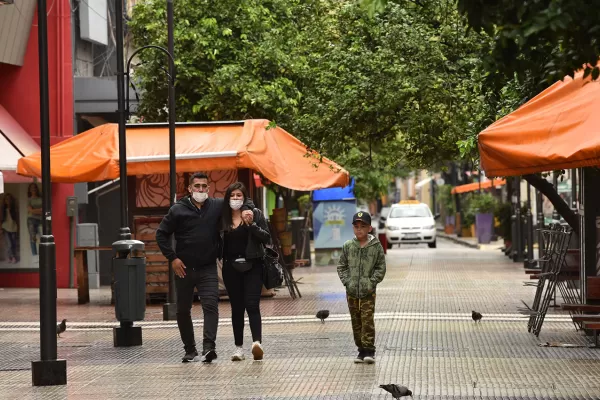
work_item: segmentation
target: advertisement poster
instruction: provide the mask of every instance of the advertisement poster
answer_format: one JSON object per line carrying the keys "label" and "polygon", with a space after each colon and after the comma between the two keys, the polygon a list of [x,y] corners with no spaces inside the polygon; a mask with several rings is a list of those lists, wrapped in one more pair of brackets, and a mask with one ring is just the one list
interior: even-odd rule
{"label": "advertisement poster", "polygon": [[16,197],[9,193],[0,193],[0,267],[4,268],[15,267],[19,264],[20,260],[19,225],[19,212],[18,203]]}
{"label": "advertisement poster", "polygon": [[344,243],[354,237],[351,221],[352,217],[356,211],[356,200],[349,201],[329,201],[315,202],[313,217],[314,243],[316,254],[316,261],[317,265],[330,265],[336,263],[339,257],[340,251]]}

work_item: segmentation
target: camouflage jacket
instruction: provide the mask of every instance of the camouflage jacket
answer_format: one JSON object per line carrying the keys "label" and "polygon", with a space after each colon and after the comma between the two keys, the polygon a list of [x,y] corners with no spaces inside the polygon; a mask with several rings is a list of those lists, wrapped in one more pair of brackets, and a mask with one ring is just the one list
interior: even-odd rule
{"label": "camouflage jacket", "polygon": [[342,254],[338,263],[337,271],[341,281],[344,285],[348,294],[352,297],[358,298],[362,298],[375,291],[376,287],[384,278],[386,271],[386,264],[385,257],[382,245],[376,237],[369,235],[369,240],[366,246],[362,248],[356,238],[348,241],[343,245]]}

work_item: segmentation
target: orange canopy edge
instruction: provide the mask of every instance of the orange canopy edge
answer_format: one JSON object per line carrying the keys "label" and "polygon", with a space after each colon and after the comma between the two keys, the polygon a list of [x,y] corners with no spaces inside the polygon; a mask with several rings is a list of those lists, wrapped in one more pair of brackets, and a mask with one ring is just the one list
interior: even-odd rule
{"label": "orange canopy edge", "polygon": [[[258,172],[274,183],[287,188],[307,191],[330,187],[346,187],[349,183],[349,173],[336,163],[314,152],[308,153],[305,145],[280,127],[268,128],[269,120],[247,120],[201,123],[181,123],[176,125],[176,146],[177,172],[187,172],[249,168]],[[119,178],[118,124],[104,124],[61,142],[51,147],[51,178],[53,182],[70,183],[101,181]],[[169,174],[169,138],[167,124],[139,124],[127,126],[127,175]],[[41,176],[41,153],[36,153],[18,160],[17,173],[26,176]]]}
{"label": "orange canopy edge", "polygon": [[500,186],[506,184],[506,181],[503,179],[491,179],[493,180],[488,180],[480,183],[478,182],[457,186],[452,189],[451,193],[454,194],[466,193],[480,189],[485,189],[489,188],[493,186]]}
{"label": "orange canopy edge", "polygon": [[574,79],[567,77],[562,81],[557,82],[512,113],[495,122],[479,134],[478,143],[482,168],[489,177],[515,176],[547,171],[600,165],[600,114],[597,109],[600,98],[600,81],[591,81],[591,77],[583,78],[583,70],[575,74]]}

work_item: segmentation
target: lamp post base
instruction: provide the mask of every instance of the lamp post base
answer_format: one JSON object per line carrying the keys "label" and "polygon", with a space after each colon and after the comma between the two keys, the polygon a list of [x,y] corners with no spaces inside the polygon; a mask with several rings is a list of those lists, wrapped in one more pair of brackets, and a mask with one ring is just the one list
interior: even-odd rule
{"label": "lamp post base", "polygon": [[38,361],[32,361],[32,382],[33,386],[46,386],[67,385],[67,367],[66,360],[40,360]]}
{"label": "lamp post base", "polygon": [[114,347],[121,347],[142,346],[142,328],[139,326],[122,326],[113,328],[113,341]]}

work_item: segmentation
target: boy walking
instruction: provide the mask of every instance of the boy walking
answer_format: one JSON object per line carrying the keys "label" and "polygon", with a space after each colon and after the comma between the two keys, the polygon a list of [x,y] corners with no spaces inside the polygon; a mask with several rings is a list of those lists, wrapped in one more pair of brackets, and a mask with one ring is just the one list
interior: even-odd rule
{"label": "boy walking", "polygon": [[352,221],[355,238],[346,242],[343,247],[337,270],[341,281],[346,288],[347,298],[355,343],[358,348],[358,355],[353,362],[371,364],[375,363],[375,347],[374,343],[375,335],[374,314],[375,308],[376,286],[383,280],[386,270],[386,263],[382,245],[376,237],[370,234],[372,228],[370,213],[358,212],[353,217]]}

